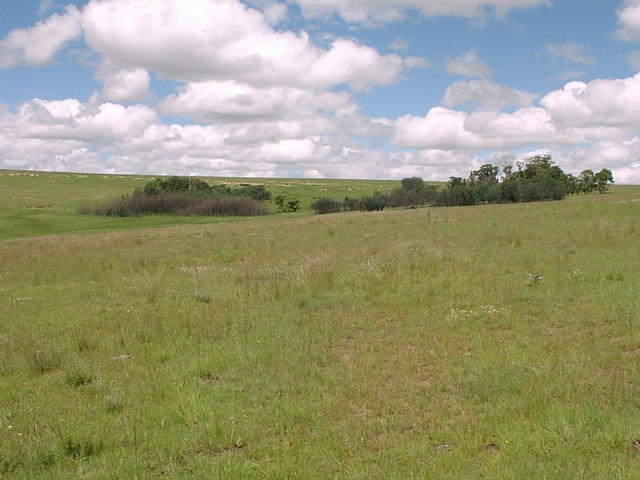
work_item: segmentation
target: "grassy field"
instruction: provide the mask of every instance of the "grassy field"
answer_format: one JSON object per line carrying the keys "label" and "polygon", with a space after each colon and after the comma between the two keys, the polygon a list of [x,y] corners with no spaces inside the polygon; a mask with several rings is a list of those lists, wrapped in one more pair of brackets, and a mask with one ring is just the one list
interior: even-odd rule
{"label": "grassy field", "polygon": [[[640,478],[640,187],[615,187],[609,195],[578,196],[559,202],[322,215],[277,215],[251,220],[154,228],[144,219],[133,219],[127,230],[0,240],[0,478],[49,479],[192,478],[201,479],[405,479]],[[70,218],[75,202],[129,190],[141,179],[91,177],[90,192],[64,176],[24,198],[3,199],[3,209],[38,207],[43,198]]]}
{"label": "grassy field", "polygon": [[[112,175],[36,172],[0,170],[0,240],[10,238],[64,233],[101,232],[160,227],[187,224],[204,224],[215,222],[244,221],[245,219],[189,217],[163,215],[138,218],[113,218],[77,215],[76,211],[79,206],[99,203],[131,193],[134,189],[142,187],[155,177],[127,175]],[[376,190],[386,192],[398,186],[399,182],[385,181],[322,180],[304,179],[259,179],[205,178],[209,183],[250,184],[266,185],[274,198],[280,194],[289,199],[297,198],[300,202],[300,215],[309,214],[311,201],[326,196],[340,200],[346,196],[359,197],[372,194]],[[272,210],[276,211],[275,205],[271,204]]]}

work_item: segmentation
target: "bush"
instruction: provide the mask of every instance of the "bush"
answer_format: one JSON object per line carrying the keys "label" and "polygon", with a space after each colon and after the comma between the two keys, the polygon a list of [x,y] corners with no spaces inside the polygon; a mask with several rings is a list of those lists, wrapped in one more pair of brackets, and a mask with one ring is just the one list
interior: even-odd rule
{"label": "bush", "polygon": [[164,193],[180,193],[201,194],[215,196],[246,196],[258,200],[271,200],[271,194],[264,185],[255,185],[245,184],[235,188],[231,188],[223,184],[218,184],[210,185],[206,182],[197,178],[172,176],[165,179],[159,178],[147,183],[138,193],[144,193],[148,195],[156,195]]}
{"label": "bush", "polygon": [[342,207],[344,211],[353,211],[360,210],[360,200],[346,196],[344,200]]}
{"label": "bush", "polygon": [[453,187],[440,192],[437,203],[440,206],[464,206],[475,205],[479,203],[482,197],[480,189],[477,187],[472,186],[468,184],[458,184]]}
{"label": "bush", "polygon": [[103,205],[95,207],[84,207],[78,210],[79,213],[124,217],[157,214],[167,214],[191,216],[255,216],[268,214],[268,209],[263,203],[248,197],[240,197],[226,196],[214,197],[175,193],[167,193],[150,195],[138,192],[111,201]]}
{"label": "bush", "polygon": [[521,186],[519,182],[515,181],[504,181],[500,186],[499,194],[500,202],[505,203],[516,202],[520,201],[522,195],[521,192]]}
{"label": "bush", "polygon": [[[170,192],[184,192],[189,190],[191,183],[189,179],[190,178],[173,176],[165,179],[157,178],[153,181],[148,183],[143,187],[142,192],[149,195]],[[194,183],[197,189],[201,189],[201,184]]]}
{"label": "bush", "polygon": [[323,214],[334,213],[339,212],[343,210],[343,204],[340,202],[332,199],[326,198],[320,198],[312,203],[311,206],[312,210],[317,214]]}
{"label": "bush", "polygon": [[[418,206],[429,205],[433,204],[437,202],[438,194],[437,187],[433,185],[425,185],[419,182],[420,178],[416,177],[409,179],[404,179],[401,187],[392,190],[388,196],[386,206],[393,208],[400,207],[407,207],[414,208]],[[408,183],[412,188],[407,188]],[[419,188],[413,188],[419,184]]]}
{"label": "bush", "polygon": [[231,190],[231,194],[235,196],[246,196],[254,199],[255,200],[267,200],[267,201],[271,199],[271,194],[264,185],[245,185]]}
{"label": "bush", "polygon": [[287,213],[288,212],[297,212],[300,206],[300,202],[297,198],[287,199],[284,195],[279,195],[275,197],[274,202],[277,206],[279,212]]}
{"label": "bush", "polygon": [[386,205],[387,201],[387,196],[386,196],[380,192],[376,192],[371,196],[367,196],[363,197],[360,201],[360,209],[364,211],[380,211],[384,209]]}

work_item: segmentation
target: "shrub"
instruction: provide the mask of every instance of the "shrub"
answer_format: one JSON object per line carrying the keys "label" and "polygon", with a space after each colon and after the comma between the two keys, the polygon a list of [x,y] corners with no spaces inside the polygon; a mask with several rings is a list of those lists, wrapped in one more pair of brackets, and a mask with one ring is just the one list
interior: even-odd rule
{"label": "shrub", "polygon": [[289,199],[282,195],[278,195],[280,196],[275,197],[274,202],[278,207],[278,211],[286,213],[287,212],[296,212],[299,208],[300,202],[297,198]]}
{"label": "shrub", "polygon": [[521,186],[519,182],[509,180],[511,181],[505,181],[500,184],[499,197],[501,202],[505,203],[516,202],[520,201],[521,197]]}
{"label": "shrub", "polygon": [[399,207],[414,207],[420,204],[418,197],[418,192],[415,190],[410,190],[403,188],[396,188],[390,192],[387,201],[387,206],[392,208]]}
{"label": "shrub", "polygon": [[334,213],[342,211],[343,207],[342,203],[333,199],[325,198],[320,198],[312,203],[311,206],[312,210],[317,214],[323,214]]}
{"label": "shrub", "polygon": [[32,352],[31,360],[34,370],[38,373],[42,374],[59,369],[62,363],[62,354],[58,348],[48,345],[44,345]]}
{"label": "shrub", "polygon": [[355,211],[360,209],[360,201],[357,199],[346,196],[344,200],[342,207],[344,211]]}
{"label": "shrub", "polygon": [[380,211],[384,209],[386,205],[387,201],[387,196],[386,196],[380,192],[376,192],[371,196],[367,196],[363,197],[360,201],[360,209],[364,211]]}
{"label": "shrub", "polygon": [[66,370],[65,375],[65,380],[68,385],[76,388],[81,386],[90,384],[93,380],[93,375],[89,368],[85,365],[79,364],[74,364]]}
{"label": "shrub", "polygon": [[85,207],[78,209],[79,213],[88,213],[99,215],[124,217],[157,214],[167,214],[191,216],[247,216],[266,215],[269,211],[263,203],[248,197],[222,196],[218,197],[173,193],[150,195],[138,192],[132,195],[128,195],[96,207]]}
{"label": "shrub", "polygon": [[401,187],[392,190],[389,194],[387,198],[386,206],[391,207],[407,207],[414,208],[418,206],[427,205],[436,203],[438,196],[437,186],[431,185],[425,185],[423,180],[419,177],[404,178],[401,182]]}
{"label": "shrub", "polygon": [[246,196],[254,199],[255,200],[271,200],[271,194],[264,185],[245,185],[231,190],[231,194],[235,196]]}

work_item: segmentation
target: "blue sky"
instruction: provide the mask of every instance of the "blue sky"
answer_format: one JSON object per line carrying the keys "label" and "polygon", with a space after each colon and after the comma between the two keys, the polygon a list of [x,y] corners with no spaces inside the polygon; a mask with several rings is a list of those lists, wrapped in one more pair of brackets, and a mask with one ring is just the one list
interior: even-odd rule
{"label": "blue sky", "polygon": [[640,0],[280,0],[90,0],[59,3],[54,0],[28,0],[12,3],[0,19],[0,167],[59,171],[276,177],[399,178],[415,175],[434,180],[463,175],[485,162],[503,165],[546,152],[568,173],[610,167],[618,183],[640,184]]}

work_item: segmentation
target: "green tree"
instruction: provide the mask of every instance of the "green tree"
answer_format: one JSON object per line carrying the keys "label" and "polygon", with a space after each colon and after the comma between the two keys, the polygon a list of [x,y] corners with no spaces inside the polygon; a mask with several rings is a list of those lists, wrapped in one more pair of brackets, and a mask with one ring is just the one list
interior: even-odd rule
{"label": "green tree", "polygon": [[190,178],[189,181],[189,185],[188,190],[192,191],[201,192],[206,192],[210,190],[210,187],[208,183],[204,181],[197,178]]}
{"label": "green tree", "polygon": [[499,167],[491,164],[484,164],[477,170],[471,172],[469,177],[470,183],[475,184],[492,185],[498,183],[498,179]]}
{"label": "green tree", "polygon": [[403,189],[408,190],[419,192],[424,189],[424,182],[422,178],[418,177],[408,177],[410,178],[405,178],[401,180],[401,184]]}
{"label": "green tree", "polygon": [[450,177],[449,180],[448,185],[449,189],[452,189],[458,186],[466,184],[466,182],[463,178],[459,177]]}
{"label": "green tree", "polygon": [[600,194],[604,194],[608,189],[610,184],[615,182],[614,181],[612,173],[609,169],[604,168],[598,172],[594,175],[595,187]]}
{"label": "green tree", "polygon": [[[522,172],[525,183],[535,183],[552,176],[553,161],[551,155],[539,155],[530,158],[525,162],[523,171]],[[558,175],[558,171],[562,172],[559,168],[553,171],[554,175]]]}
{"label": "green tree", "polygon": [[593,192],[596,187],[596,184],[594,172],[590,169],[587,169],[582,171],[578,178],[578,184],[579,188],[578,189],[580,192],[589,194],[589,193]]}
{"label": "green tree", "polygon": [[571,174],[567,174],[564,181],[566,188],[567,193],[572,195],[578,193],[579,189],[578,178]]}

